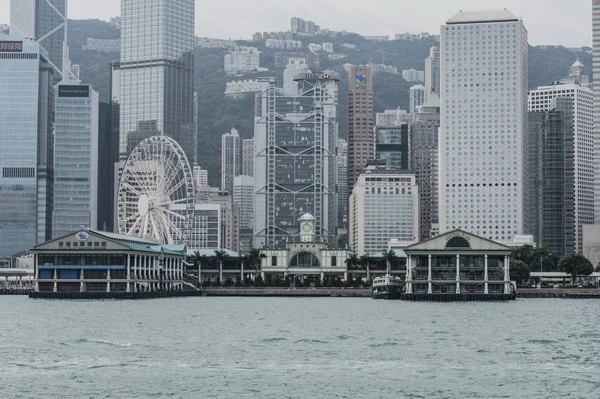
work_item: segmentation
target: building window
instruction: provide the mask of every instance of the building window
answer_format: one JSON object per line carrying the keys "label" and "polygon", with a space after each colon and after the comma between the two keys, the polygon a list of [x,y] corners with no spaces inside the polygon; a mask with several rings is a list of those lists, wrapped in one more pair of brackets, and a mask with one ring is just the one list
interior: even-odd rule
{"label": "building window", "polygon": [[455,237],[448,241],[446,248],[470,248],[470,246],[469,242],[465,239],[461,237]]}
{"label": "building window", "polygon": [[290,267],[320,267],[320,263],[318,258],[313,253],[304,252],[295,255],[292,259],[290,263]]}
{"label": "building window", "polygon": [[272,256],[271,261],[271,266],[277,266],[277,256]]}
{"label": "building window", "polygon": [[336,256],[332,256],[331,261],[331,266],[337,266],[337,258]]}

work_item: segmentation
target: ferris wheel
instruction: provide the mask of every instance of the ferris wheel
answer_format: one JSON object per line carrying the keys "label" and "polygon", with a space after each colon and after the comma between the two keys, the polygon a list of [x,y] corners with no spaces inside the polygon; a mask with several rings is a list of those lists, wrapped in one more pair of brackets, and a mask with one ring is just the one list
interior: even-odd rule
{"label": "ferris wheel", "polygon": [[166,136],[152,136],[143,140],[133,149],[124,166],[118,190],[118,221],[119,233],[148,239],[164,244],[180,244],[187,243],[193,222],[195,205],[194,189],[190,165],[182,149],[176,141]]}

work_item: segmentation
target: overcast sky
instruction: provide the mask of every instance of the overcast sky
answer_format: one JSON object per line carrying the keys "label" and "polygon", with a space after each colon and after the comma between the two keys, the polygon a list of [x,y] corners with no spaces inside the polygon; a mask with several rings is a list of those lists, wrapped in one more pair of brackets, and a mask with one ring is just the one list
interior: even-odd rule
{"label": "overcast sky", "polygon": [[[459,11],[500,9],[506,8],[523,19],[529,32],[530,44],[560,44],[568,47],[591,46],[591,0],[301,0],[196,0],[196,35],[219,38],[248,39],[256,31],[283,31],[289,29],[291,16],[297,16],[314,21],[323,28],[352,31],[366,35],[386,35],[406,32],[417,33],[422,32],[439,33],[439,28],[446,20]],[[120,13],[120,0],[69,0],[69,18],[80,19],[95,18],[105,20]],[[0,23],[9,23],[9,0],[0,0]]]}

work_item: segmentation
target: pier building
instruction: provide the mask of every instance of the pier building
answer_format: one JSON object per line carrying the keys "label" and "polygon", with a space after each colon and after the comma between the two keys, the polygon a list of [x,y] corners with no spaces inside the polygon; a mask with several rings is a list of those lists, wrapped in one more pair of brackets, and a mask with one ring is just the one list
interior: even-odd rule
{"label": "pier building", "polygon": [[405,299],[440,300],[451,299],[455,300],[484,299],[514,299],[515,295],[509,278],[509,259],[512,249],[506,245],[460,230],[455,230],[406,247],[404,251],[408,257]]}
{"label": "pier building", "polygon": [[32,250],[35,257],[35,292],[52,292],[56,293],[67,292],[124,292],[129,293],[146,292],[176,291],[185,289],[184,272],[185,245],[162,245],[146,239],[92,230],[81,230],[35,246]]}

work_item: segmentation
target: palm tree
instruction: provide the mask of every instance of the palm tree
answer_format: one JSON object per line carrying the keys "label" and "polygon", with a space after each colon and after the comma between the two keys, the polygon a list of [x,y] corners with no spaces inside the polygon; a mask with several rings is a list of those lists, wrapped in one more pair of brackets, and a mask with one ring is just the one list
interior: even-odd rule
{"label": "palm tree", "polygon": [[261,260],[267,257],[258,249],[254,248],[249,251],[248,257],[247,255],[248,260],[248,264],[249,266],[254,268],[255,272],[255,279],[261,268]]}
{"label": "palm tree", "polygon": [[[360,264],[360,260],[356,253],[352,252],[345,261],[346,264],[349,271],[354,269],[356,266]],[[350,276],[352,276],[353,277],[351,273]],[[353,278],[350,279],[353,280]]]}
{"label": "palm tree", "polygon": [[367,281],[370,282],[370,265],[371,265],[373,261],[373,257],[372,257],[367,253],[366,253],[360,257],[360,264],[366,267],[367,277]]}
{"label": "palm tree", "polygon": [[215,250],[215,258],[216,260],[219,264],[219,275],[220,283],[223,284],[223,263],[228,257],[227,252],[223,250]]}
{"label": "palm tree", "polygon": [[243,285],[245,281],[244,270],[244,265],[247,264],[248,264],[248,258],[250,257],[243,255],[239,255],[237,258],[237,263],[239,263],[241,267],[241,282]]}
{"label": "palm tree", "polygon": [[383,251],[382,253],[384,261],[385,259],[387,270],[387,274],[390,275],[391,273],[391,267],[393,263],[393,262],[397,260],[397,257],[394,250],[392,249],[387,250],[389,251]]}
{"label": "palm tree", "polygon": [[194,266],[198,271],[198,281],[200,285],[202,283],[201,278],[201,263],[202,259],[206,257],[205,255],[200,255],[199,251],[195,251],[191,256],[188,256],[188,262],[193,262]]}

